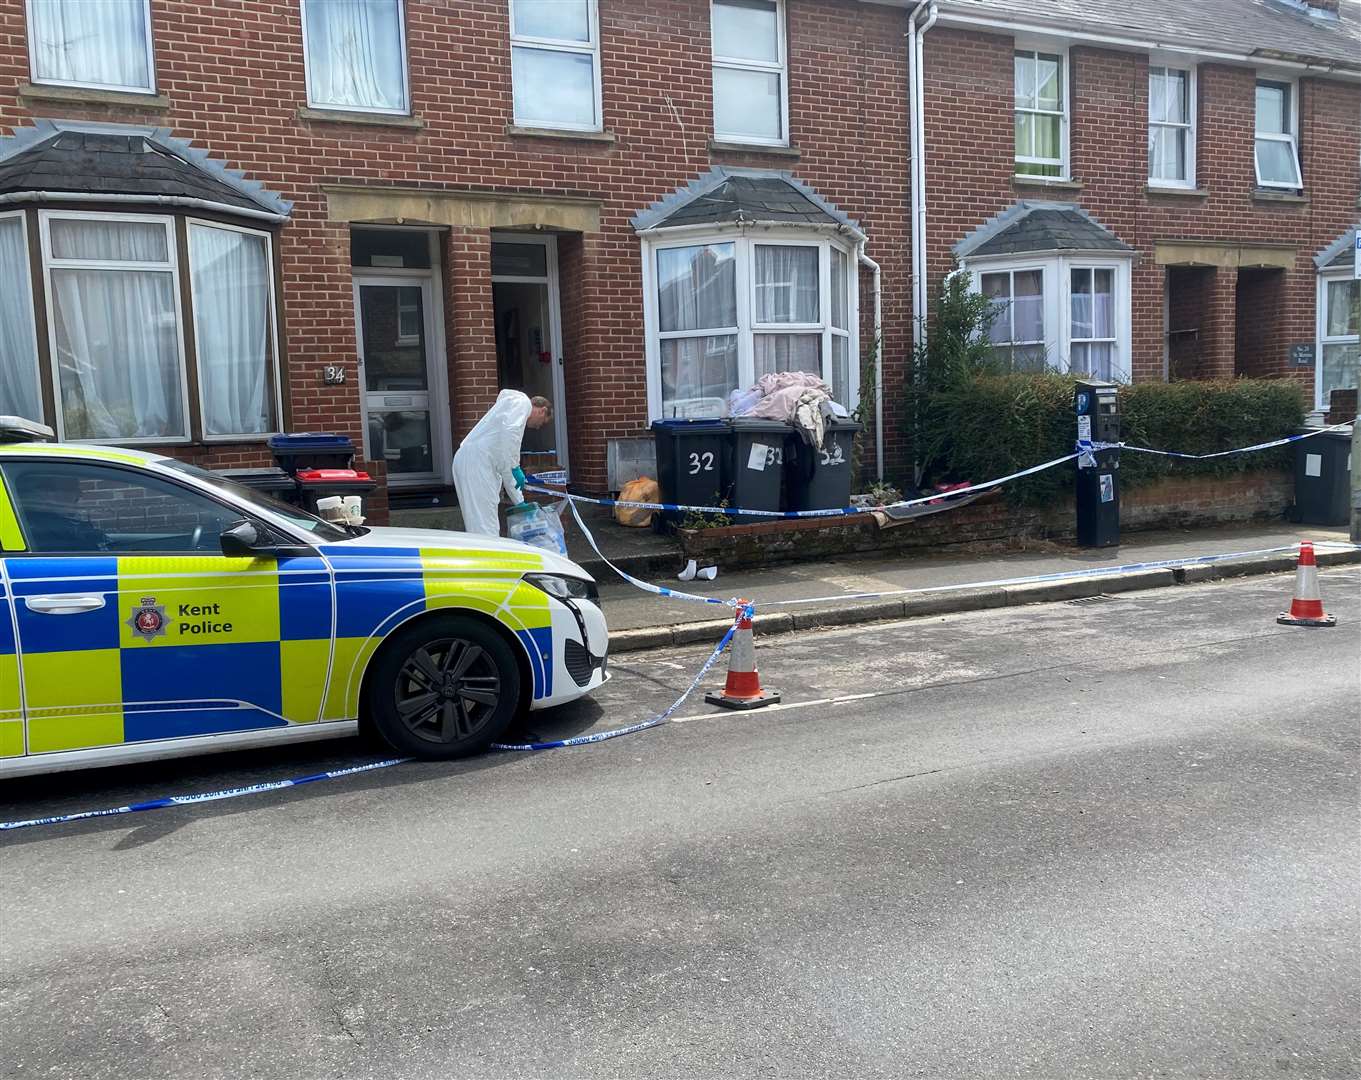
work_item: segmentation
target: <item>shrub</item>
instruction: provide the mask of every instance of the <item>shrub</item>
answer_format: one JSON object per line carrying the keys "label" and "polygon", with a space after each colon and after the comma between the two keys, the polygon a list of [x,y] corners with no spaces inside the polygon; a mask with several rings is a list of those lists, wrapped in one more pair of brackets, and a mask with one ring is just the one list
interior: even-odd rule
{"label": "shrub", "polygon": [[[918,395],[916,451],[928,483],[979,481],[1000,477],[1072,452],[1076,434],[1073,378],[1055,373],[1038,374],[976,375],[953,387]],[[1302,424],[1306,405],[1299,385],[1291,380],[1245,380],[1137,384],[1120,388],[1123,442],[1135,445],[1193,453],[1207,453],[1270,440],[1292,432]],[[1170,475],[1225,474],[1289,463],[1290,450],[1282,448],[1197,463],[1128,452],[1121,457],[1122,483],[1128,487]],[[1075,470],[1068,464],[1006,486],[1008,497],[1015,503],[1043,503],[1071,489]]]}

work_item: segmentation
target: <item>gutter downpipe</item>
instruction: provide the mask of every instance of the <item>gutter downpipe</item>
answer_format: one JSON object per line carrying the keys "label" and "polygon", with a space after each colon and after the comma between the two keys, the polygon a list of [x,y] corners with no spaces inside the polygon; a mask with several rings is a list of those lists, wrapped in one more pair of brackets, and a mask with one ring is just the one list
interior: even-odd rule
{"label": "gutter downpipe", "polygon": [[[922,0],[909,16],[910,90],[910,119],[912,139],[912,198],[913,218],[911,227],[913,262],[913,338],[914,348],[925,344],[928,300],[926,232],[927,228],[927,194],[925,160],[923,50],[925,36],[938,20],[938,8],[935,0]],[[918,17],[924,9],[926,13],[925,21],[918,25]]]}
{"label": "gutter downpipe", "polygon": [[858,262],[871,270],[873,277],[873,319],[875,358],[874,380],[875,388],[875,429],[876,469],[878,481],[882,481],[884,477],[883,407],[882,403],[883,387],[881,278],[880,265],[865,253],[866,241],[862,239],[857,247]]}

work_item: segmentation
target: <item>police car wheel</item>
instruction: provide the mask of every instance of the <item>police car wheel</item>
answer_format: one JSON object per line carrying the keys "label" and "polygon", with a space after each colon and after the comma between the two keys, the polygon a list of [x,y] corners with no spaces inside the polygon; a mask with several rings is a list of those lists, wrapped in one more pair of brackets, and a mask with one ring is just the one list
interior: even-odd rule
{"label": "police car wheel", "polygon": [[474,619],[446,614],[423,622],[390,638],[378,660],[369,687],[369,707],[378,732],[399,751],[419,757],[446,758],[476,752],[501,735],[516,714],[520,696],[520,674],[514,655],[503,638]]}

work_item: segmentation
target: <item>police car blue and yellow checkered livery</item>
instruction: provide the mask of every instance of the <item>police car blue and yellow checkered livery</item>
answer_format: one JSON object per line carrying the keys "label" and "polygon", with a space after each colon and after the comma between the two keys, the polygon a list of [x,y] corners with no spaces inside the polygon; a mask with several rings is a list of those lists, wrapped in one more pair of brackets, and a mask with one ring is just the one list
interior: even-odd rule
{"label": "police car blue and yellow checkered livery", "polygon": [[425,530],[369,529],[336,525],[179,461],[125,449],[16,440],[15,425],[0,421],[0,776],[349,733],[367,721],[402,753],[447,757],[475,751],[498,737],[521,710],[564,704],[605,681],[607,632],[593,580],[570,560],[512,541]]}

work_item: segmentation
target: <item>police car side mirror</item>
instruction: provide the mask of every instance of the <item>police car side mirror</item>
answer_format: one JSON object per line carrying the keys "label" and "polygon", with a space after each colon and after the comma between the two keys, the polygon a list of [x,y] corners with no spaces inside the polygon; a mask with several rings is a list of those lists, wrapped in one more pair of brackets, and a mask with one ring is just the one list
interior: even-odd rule
{"label": "police car side mirror", "polygon": [[220,541],[224,555],[236,557],[251,557],[257,555],[265,545],[263,544],[257,527],[249,521],[243,519],[232,525],[221,534]]}

